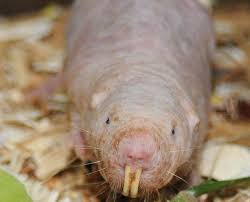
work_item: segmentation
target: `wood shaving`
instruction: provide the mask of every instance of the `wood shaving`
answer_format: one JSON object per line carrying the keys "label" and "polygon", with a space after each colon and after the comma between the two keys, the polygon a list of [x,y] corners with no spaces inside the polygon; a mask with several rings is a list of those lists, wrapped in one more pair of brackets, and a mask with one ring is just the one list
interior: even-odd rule
{"label": "wood shaving", "polygon": [[246,147],[241,146],[234,144],[230,144],[220,143],[213,141],[206,143],[200,166],[200,170],[201,174],[205,177],[212,178],[218,180],[224,180],[235,179],[243,177],[247,177],[250,176],[250,150]]}

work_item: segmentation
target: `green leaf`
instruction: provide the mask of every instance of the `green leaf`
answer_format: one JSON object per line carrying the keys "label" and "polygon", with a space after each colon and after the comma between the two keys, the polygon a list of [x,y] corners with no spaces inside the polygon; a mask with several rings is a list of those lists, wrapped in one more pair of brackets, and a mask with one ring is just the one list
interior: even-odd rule
{"label": "green leaf", "polygon": [[21,183],[14,177],[8,173],[0,169],[0,202],[32,202],[31,198],[29,197],[23,184]]}
{"label": "green leaf", "polygon": [[243,185],[250,186],[250,177],[246,177],[244,178],[243,178],[232,180],[219,181],[211,180],[206,181],[185,191],[180,192],[178,195],[173,198],[170,202],[192,202],[199,201],[195,198],[197,197],[202,195],[202,194],[214,192],[224,188],[239,185]]}
{"label": "green leaf", "polygon": [[204,182],[197,186],[195,186],[189,189],[188,191],[192,193],[193,193],[194,196],[199,196],[203,194],[213,192],[222,189],[226,187],[232,186],[240,184],[245,183],[250,185],[250,177],[245,177],[247,178],[243,178],[231,180],[220,181],[210,180]]}

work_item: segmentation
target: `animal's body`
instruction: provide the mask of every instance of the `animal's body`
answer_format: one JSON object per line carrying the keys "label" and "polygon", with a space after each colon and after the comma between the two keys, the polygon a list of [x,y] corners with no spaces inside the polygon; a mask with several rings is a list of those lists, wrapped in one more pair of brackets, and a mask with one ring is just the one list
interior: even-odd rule
{"label": "animal's body", "polygon": [[123,187],[125,166],[129,166],[134,171],[142,169],[139,187],[139,194],[155,191],[169,184],[178,175],[184,178],[190,174],[196,160],[197,152],[203,142],[208,123],[210,87],[210,72],[209,68],[214,44],[212,25],[210,17],[206,10],[195,0],[77,0],[74,4],[67,37],[67,48],[68,58],[66,66],[63,72],[63,76],[67,92],[72,102],[71,108],[72,116],[72,133],[76,150],[81,159],[86,159],[87,151],[92,151],[92,161],[102,161],[99,165],[100,172],[104,178],[112,187],[121,192]]}

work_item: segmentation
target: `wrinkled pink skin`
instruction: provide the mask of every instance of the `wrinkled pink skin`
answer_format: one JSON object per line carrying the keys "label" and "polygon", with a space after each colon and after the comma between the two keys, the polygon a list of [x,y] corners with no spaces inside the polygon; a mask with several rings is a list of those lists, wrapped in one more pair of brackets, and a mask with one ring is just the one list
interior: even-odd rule
{"label": "wrinkled pink skin", "polygon": [[123,182],[125,165],[130,165],[132,169],[143,168],[139,189],[141,194],[154,191],[167,185],[174,177],[173,173],[177,173],[184,177],[190,173],[196,157],[197,150],[202,144],[208,120],[210,85],[210,74],[209,69],[214,43],[211,19],[205,10],[194,0],[101,0],[76,0],[73,10],[73,15],[70,23],[68,35],[68,59],[67,66],[64,70],[64,77],[68,94],[72,101],[72,133],[76,151],[82,159],[90,158],[103,161],[99,166],[103,177],[112,186],[121,191]]}

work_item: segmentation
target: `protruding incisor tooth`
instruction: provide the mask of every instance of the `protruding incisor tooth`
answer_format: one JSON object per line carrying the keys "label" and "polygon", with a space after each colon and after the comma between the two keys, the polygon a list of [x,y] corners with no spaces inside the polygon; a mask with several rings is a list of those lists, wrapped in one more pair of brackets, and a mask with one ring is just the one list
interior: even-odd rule
{"label": "protruding incisor tooth", "polygon": [[129,196],[130,187],[131,181],[131,170],[130,166],[126,166],[125,169],[125,176],[123,190],[123,195],[125,196]]}
{"label": "protruding incisor tooth", "polygon": [[141,173],[142,173],[142,169],[140,168],[136,170],[135,177],[131,184],[131,188],[130,193],[131,198],[136,198],[138,194],[139,185],[140,181]]}

